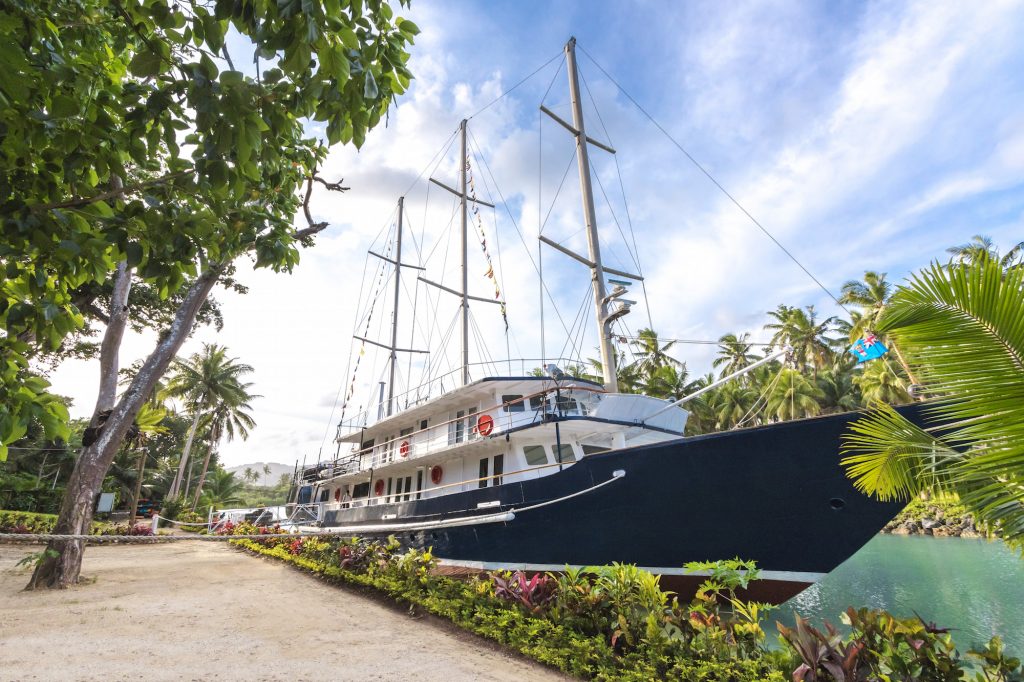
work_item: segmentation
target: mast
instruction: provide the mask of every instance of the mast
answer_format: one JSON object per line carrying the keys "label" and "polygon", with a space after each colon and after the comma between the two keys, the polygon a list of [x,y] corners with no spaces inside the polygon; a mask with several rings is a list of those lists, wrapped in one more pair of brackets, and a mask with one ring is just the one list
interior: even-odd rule
{"label": "mast", "polygon": [[592,277],[596,317],[598,326],[604,385],[607,392],[617,392],[617,372],[615,351],[611,342],[611,320],[607,314],[609,299],[606,292],[592,188],[588,152],[588,141],[585,129],[579,86],[575,51],[576,39],[572,36],[565,46],[565,50],[577,152],[578,168]]}
{"label": "mast", "polygon": [[460,156],[460,202],[461,224],[461,342],[462,368],[462,386],[469,385],[469,315],[468,292],[468,223],[467,200],[467,167],[468,163],[467,148],[467,120],[463,119],[460,124],[461,151]]}
{"label": "mast", "polygon": [[404,197],[398,197],[398,212],[395,259],[394,301],[392,327],[389,377],[388,388],[387,408],[386,412],[387,416],[392,416],[393,408],[395,388],[395,380],[397,364],[397,346],[398,320],[402,255],[402,244]]}

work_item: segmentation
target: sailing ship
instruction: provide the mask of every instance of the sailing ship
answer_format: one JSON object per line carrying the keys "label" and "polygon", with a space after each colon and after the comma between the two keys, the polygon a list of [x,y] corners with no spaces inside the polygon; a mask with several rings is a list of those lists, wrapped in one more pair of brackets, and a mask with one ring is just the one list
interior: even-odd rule
{"label": "sailing ship", "polygon": [[[468,190],[467,121],[459,127],[461,159],[458,188],[430,180],[457,197],[461,232],[461,287],[455,289],[419,276],[417,281],[458,297],[461,368],[401,397],[395,390],[399,354],[418,350],[399,347],[397,317],[401,273],[423,267],[402,262],[403,199],[399,199],[395,243],[385,254],[370,253],[393,267],[395,312],[389,343],[357,335],[359,340],[387,351],[390,377],[377,405],[338,425],[336,457],[297,469],[289,511],[306,526],[373,539],[393,536],[406,547],[431,548],[447,572],[513,569],[541,571],[624,562],[644,567],[678,590],[702,578],[682,568],[688,562],[738,557],[755,560],[763,573],[756,595],[778,603],[806,588],[851,556],[895,515],[899,505],[872,500],[856,490],[839,464],[840,437],[856,414],[838,414],[690,437],[684,436],[689,396],[675,402],[618,391],[613,323],[628,313],[632,303],[622,298],[639,275],[602,264],[587,147],[611,148],[586,135],[573,38],[565,47],[572,122],[541,108],[574,136],[588,249],[586,257],[542,236],[542,241],[588,267],[600,344],[601,381],[569,375],[555,362],[546,362],[544,372],[473,377],[471,373],[469,305],[498,301],[468,294],[467,246],[471,211],[483,202]],[[721,381],[725,381],[781,356],[779,352]]]}

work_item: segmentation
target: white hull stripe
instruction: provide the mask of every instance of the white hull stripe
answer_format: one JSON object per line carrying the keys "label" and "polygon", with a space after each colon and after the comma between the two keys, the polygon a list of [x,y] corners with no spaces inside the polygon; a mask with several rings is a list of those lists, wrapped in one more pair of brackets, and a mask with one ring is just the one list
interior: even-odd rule
{"label": "white hull stripe", "polygon": [[609,479],[585,489],[559,498],[523,507],[512,509],[506,512],[433,521],[402,523],[380,523],[358,526],[354,525],[321,527],[303,526],[298,527],[303,532],[314,532],[319,531],[326,535],[344,535],[364,533],[429,530],[442,528],[507,522],[514,521],[516,514],[556,504],[575,497],[589,493],[622,478],[626,475],[624,470],[615,470]]}
{"label": "white hull stripe", "polygon": [[[566,564],[521,563],[513,562],[492,562],[439,558],[439,565],[464,568],[482,571],[507,570],[517,570],[537,572],[557,572],[565,570]],[[802,583],[816,583],[827,574],[812,572],[761,570],[760,579],[785,582]],[[650,567],[640,566],[639,569],[658,575],[705,577],[710,575],[711,571],[688,571],[684,568],[668,567]],[[586,568],[585,566],[569,564],[569,568],[576,569]]]}

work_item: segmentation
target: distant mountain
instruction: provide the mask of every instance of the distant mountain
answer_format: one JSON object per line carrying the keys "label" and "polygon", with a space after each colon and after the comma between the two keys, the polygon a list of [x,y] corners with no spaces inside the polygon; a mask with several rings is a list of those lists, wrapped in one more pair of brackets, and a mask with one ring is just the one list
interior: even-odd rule
{"label": "distant mountain", "polygon": [[[282,475],[287,475],[290,477],[294,471],[294,465],[290,465],[272,462],[256,462],[225,468],[230,473],[234,473],[237,479],[244,480],[244,473],[247,468],[251,469],[260,476],[256,481],[256,485],[263,486],[271,486],[275,485],[279,482]],[[269,465],[271,471],[264,481],[263,469],[265,465]]]}

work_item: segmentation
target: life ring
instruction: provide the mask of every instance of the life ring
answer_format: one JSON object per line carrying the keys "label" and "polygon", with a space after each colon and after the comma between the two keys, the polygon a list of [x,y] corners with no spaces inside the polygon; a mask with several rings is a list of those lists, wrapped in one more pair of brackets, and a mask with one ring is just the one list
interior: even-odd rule
{"label": "life ring", "polygon": [[380,479],[376,481],[374,488],[374,492],[375,496],[381,496],[384,494],[385,486],[384,479]]}
{"label": "life ring", "polygon": [[400,446],[399,451],[401,457],[408,457],[410,450],[410,445],[408,441],[403,441]]}
{"label": "life ring", "polygon": [[334,495],[334,499],[336,502],[340,501],[341,495],[341,489],[339,488],[335,490]]}
{"label": "life ring", "polygon": [[493,432],[494,426],[494,421],[492,417],[486,414],[479,417],[477,423],[477,431],[483,436],[488,436]]}
{"label": "life ring", "polygon": [[435,466],[431,468],[430,475],[432,483],[436,485],[440,483],[443,478],[443,470],[441,466]]}

